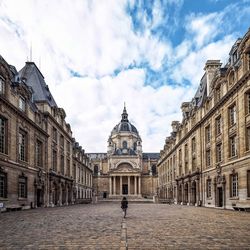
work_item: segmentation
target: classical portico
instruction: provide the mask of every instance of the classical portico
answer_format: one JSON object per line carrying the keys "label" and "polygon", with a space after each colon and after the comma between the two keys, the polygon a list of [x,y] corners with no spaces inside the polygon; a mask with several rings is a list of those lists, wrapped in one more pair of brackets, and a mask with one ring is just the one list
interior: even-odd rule
{"label": "classical portico", "polygon": [[126,175],[121,174],[117,175],[111,175],[109,178],[109,192],[110,196],[120,196],[124,195],[131,196],[137,196],[135,197],[141,196],[141,176],[139,175]]}
{"label": "classical portico", "polygon": [[152,197],[155,192],[156,184],[156,175],[153,175],[151,170],[152,166],[156,166],[157,161],[157,157],[151,159],[154,154],[142,153],[142,140],[135,126],[129,121],[126,107],[124,107],[120,121],[112,130],[108,138],[107,153],[103,153],[91,154],[92,161],[94,165],[94,187],[97,191],[98,196],[103,199],[109,198],[121,200],[121,196],[125,196],[132,199],[138,199],[148,197]]}

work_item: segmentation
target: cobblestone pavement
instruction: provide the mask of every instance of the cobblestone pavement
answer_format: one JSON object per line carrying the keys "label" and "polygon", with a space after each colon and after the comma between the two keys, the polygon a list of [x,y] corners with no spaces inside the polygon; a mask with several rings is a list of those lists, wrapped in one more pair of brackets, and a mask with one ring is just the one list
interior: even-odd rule
{"label": "cobblestone pavement", "polygon": [[122,219],[122,214],[119,203],[98,203],[100,204],[78,205],[63,207],[20,211],[0,214],[0,249],[102,249],[127,249],[147,249],[151,250],[156,249],[250,249],[250,213],[194,207],[160,204],[129,204],[128,215],[126,219]]}

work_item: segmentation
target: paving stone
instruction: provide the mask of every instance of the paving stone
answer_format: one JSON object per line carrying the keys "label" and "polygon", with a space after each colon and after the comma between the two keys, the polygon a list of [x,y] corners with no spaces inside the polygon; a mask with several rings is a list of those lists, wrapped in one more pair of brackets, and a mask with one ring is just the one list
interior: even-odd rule
{"label": "paving stone", "polygon": [[250,249],[250,213],[197,207],[160,204],[129,204],[127,219],[123,219],[120,207],[118,203],[99,203],[97,204],[79,205],[64,207],[40,209],[5,213],[0,214],[0,223],[1,227],[0,240],[0,249],[38,249],[42,250],[47,249],[52,250],[77,249],[91,249],[95,250],[102,249],[113,249],[126,250],[126,245],[129,249],[141,249],[145,250],[162,249]]}

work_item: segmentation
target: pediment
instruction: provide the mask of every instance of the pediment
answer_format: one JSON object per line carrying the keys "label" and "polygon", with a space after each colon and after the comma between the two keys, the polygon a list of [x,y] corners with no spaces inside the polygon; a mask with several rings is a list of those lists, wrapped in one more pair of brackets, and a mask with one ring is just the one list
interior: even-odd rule
{"label": "pediment", "polygon": [[136,173],[140,172],[140,169],[136,168],[133,168],[130,164],[126,163],[123,163],[119,165],[115,168],[110,171],[112,173]]}

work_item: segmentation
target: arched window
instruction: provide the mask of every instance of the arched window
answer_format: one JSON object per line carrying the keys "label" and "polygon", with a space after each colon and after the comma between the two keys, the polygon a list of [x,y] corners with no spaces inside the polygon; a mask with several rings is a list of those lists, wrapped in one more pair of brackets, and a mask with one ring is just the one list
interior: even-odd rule
{"label": "arched window", "polygon": [[95,165],[94,168],[94,174],[97,175],[99,170],[98,165]]}
{"label": "arched window", "polygon": [[135,141],[133,148],[135,151],[137,149],[137,145]]}
{"label": "arched window", "polygon": [[123,144],[123,148],[127,148],[127,142],[125,141],[124,140],[122,146]]}
{"label": "arched window", "polygon": [[152,165],[151,168],[152,175],[156,175],[157,173],[156,165]]}

